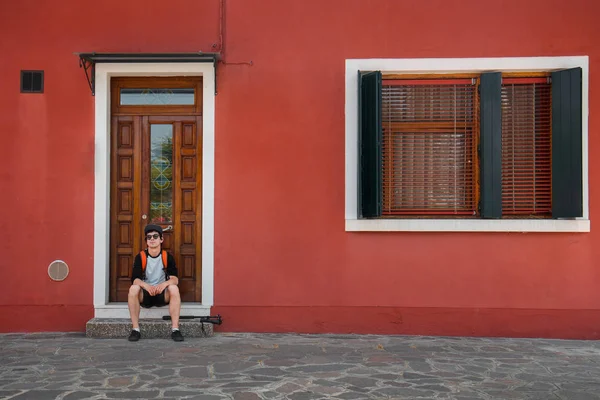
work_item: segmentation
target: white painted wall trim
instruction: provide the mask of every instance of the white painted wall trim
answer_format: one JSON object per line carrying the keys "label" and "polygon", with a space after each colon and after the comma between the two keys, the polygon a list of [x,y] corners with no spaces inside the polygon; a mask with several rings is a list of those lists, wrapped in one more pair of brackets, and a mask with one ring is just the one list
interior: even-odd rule
{"label": "white painted wall trim", "polygon": [[[112,303],[104,306],[99,306],[95,307],[95,318],[123,318],[127,319],[130,318],[128,308],[126,303]],[[198,304],[182,303],[181,311],[181,315],[206,316],[210,316],[210,306],[206,306]],[[162,318],[162,316],[169,315],[168,307],[162,307],[158,308],[147,309],[143,308],[140,311],[140,318],[144,319],[151,318]]]}
{"label": "white painted wall trim", "polygon": [[109,304],[110,216],[110,78],[118,76],[203,76],[203,110],[202,201],[202,300],[197,311],[206,313],[201,315],[208,315],[213,304],[214,276],[214,187],[215,107],[215,73],[212,63],[96,63],[95,110],[95,194],[94,217],[94,283],[93,296],[95,316],[99,318],[116,318],[126,311],[129,317],[126,303]]}
{"label": "white painted wall trim", "polygon": [[[589,96],[589,56],[567,56],[563,57],[472,58],[422,59],[347,59],[345,75],[346,85],[345,102],[345,211],[346,231],[465,231],[488,232],[498,231],[507,232],[590,232],[589,207],[588,135]],[[478,73],[486,71],[518,72],[525,71],[549,71],[575,67],[582,67],[582,143],[583,181],[583,218],[569,220],[504,220],[390,219],[368,220],[358,219],[358,169],[358,71],[378,70],[387,73],[404,74],[427,73]]]}

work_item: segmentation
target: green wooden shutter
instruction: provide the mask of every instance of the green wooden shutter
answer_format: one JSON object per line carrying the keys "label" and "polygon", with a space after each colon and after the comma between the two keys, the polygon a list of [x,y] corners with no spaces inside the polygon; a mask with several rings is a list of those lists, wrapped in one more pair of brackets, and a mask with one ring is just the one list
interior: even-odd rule
{"label": "green wooden shutter", "polygon": [[379,71],[364,73],[359,72],[359,180],[358,187],[359,193],[358,210],[359,218],[369,218],[381,216],[382,155],[381,146],[382,137],[381,116],[381,95],[382,77]]}
{"label": "green wooden shutter", "polygon": [[480,155],[481,169],[480,173],[481,191],[481,217],[486,218],[500,218],[502,214],[502,146],[501,83],[501,73],[485,73],[481,75],[480,90],[480,127],[481,131],[480,138]]}
{"label": "green wooden shutter", "polygon": [[583,216],[582,191],[583,187],[582,176],[582,68],[575,68],[552,73],[552,218],[571,218]]}

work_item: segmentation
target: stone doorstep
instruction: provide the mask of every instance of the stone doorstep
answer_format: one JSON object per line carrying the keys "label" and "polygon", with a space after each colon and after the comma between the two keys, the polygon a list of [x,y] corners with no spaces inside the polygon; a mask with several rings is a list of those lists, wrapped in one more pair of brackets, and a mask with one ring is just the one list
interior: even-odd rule
{"label": "stone doorstep", "polygon": [[[126,319],[93,318],[86,323],[86,336],[92,338],[127,338],[132,330],[131,321]],[[165,339],[170,338],[171,332],[171,322],[160,319],[140,319],[140,328],[142,339],[156,338]],[[180,320],[179,328],[185,338],[194,338],[209,337],[214,335],[213,324],[209,323],[202,323],[196,320]]]}

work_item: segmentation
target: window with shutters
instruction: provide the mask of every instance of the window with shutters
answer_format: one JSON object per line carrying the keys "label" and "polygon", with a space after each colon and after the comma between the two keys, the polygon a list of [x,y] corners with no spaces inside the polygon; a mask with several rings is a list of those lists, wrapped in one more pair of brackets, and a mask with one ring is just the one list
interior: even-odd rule
{"label": "window with shutters", "polygon": [[[538,221],[532,229],[538,229],[542,220],[587,219],[587,209],[584,216],[584,177],[586,150],[583,146],[583,94],[582,67],[512,72],[499,70],[453,73],[407,73],[389,72],[373,69],[358,69],[358,117],[357,179],[357,220],[512,220],[527,220]],[[390,224],[377,223],[375,230],[390,230]],[[583,224],[581,230],[589,232],[589,224]],[[556,229],[557,223],[550,223],[548,230]],[[528,226],[516,222],[506,226]]]}

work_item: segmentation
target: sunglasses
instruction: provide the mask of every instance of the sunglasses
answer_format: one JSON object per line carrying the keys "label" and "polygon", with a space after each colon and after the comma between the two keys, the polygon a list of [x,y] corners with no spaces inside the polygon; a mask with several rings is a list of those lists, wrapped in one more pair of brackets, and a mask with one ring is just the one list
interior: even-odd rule
{"label": "sunglasses", "polygon": [[150,234],[146,235],[146,239],[149,240],[154,239],[158,239],[160,235],[157,233],[153,234]]}

